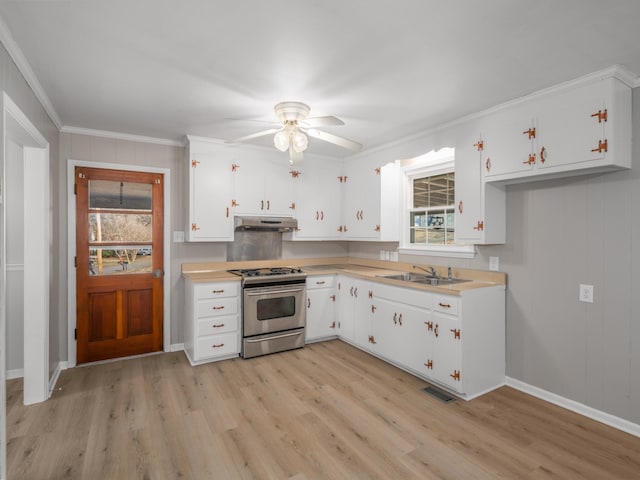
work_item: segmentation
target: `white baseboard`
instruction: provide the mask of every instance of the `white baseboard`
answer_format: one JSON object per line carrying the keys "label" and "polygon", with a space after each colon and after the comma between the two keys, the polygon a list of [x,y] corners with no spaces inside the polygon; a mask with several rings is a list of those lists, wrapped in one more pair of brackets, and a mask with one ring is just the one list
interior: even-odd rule
{"label": "white baseboard", "polygon": [[6,373],[6,380],[9,380],[19,378],[23,378],[24,376],[24,370],[22,369],[15,369],[11,370],[7,370]]}
{"label": "white baseboard", "polygon": [[589,418],[640,438],[640,425],[634,423],[621,418],[596,409],[545,390],[515,379],[507,377],[506,385],[546,401]]}
{"label": "white baseboard", "polygon": [[184,349],[184,343],[178,343],[176,344],[171,344],[170,347],[170,352],[183,351]]}

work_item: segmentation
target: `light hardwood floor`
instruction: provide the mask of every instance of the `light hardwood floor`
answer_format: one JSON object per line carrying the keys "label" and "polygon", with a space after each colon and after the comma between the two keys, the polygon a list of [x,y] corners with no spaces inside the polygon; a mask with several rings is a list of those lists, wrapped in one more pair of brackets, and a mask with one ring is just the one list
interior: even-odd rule
{"label": "light hardwood floor", "polygon": [[640,439],[505,387],[470,402],[444,403],[424,393],[425,382],[337,340],[309,345],[302,349],[248,360],[236,359],[191,368],[182,351],[72,369],[63,372],[51,400],[28,408],[21,405],[21,381],[8,381],[8,479],[284,479],[572,479],[640,479]]}

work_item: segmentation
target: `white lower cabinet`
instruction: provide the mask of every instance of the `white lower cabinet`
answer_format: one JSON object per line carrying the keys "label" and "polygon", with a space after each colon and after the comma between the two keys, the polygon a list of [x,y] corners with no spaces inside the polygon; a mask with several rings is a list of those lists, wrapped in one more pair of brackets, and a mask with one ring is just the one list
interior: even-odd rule
{"label": "white lower cabinet", "polygon": [[434,328],[432,348],[431,363],[432,374],[434,379],[452,389],[458,392],[465,392],[462,373],[461,360],[461,333],[460,322],[457,317],[434,313],[433,318]]}
{"label": "white lower cabinet", "polygon": [[352,278],[347,276],[340,275],[337,277],[338,285],[338,308],[337,323],[338,329],[337,333],[342,339],[362,347],[368,343],[368,331],[362,326],[367,323],[370,315],[370,309],[369,294],[371,282]]}
{"label": "white lower cabinet", "polygon": [[345,336],[346,330],[339,330],[339,335],[350,343],[464,398],[469,399],[503,385],[505,381],[505,287],[501,285],[464,291],[459,296],[449,295],[352,279],[346,276],[340,276],[338,323],[352,324],[353,337]]}
{"label": "white lower cabinet", "polygon": [[240,281],[224,282],[196,283],[186,278],[185,282],[186,296],[186,314],[184,332],[184,349],[188,359],[192,365],[235,357],[240,353],[241,317],[240,305],[241,300]]}
{"label": "white lower cabinet", "polygon": [[335,282],[335,275],[321,275],[319,276],[309,276],[306,281],[307,291],[307,310],[305,334],[305,341],[309,342],[337,336],[337,322],[335,316],[336,297]]}

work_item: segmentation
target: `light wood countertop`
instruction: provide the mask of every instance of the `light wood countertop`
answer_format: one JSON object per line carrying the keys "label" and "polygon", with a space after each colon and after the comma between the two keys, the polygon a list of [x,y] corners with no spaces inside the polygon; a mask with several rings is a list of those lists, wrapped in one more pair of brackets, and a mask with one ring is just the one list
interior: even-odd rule
{"label": "light wood countertop", "polygon": [[[333,257],[329,258],[287,259],[253,261],[186,263],[182,264],[182,275],[195,283],[207,282],[240,281],[240,277],[226,271],[232,269],[287,266],[301,268],[310,276],[343,273],[358,278],[406,288],[411,288],[453,295],[459,295],[465,291],[496,286],[506,287],[507,278],[506,273],[477,270],[452,268],[452,277],[470,281],[449,285],[434,286],[400,280],[384,278],[379,276],[406,272],[425,273],[420,270],[413,268],[413,264],[351,257]],[[447,267],[434,266],[437,275],[447,277]],[[421,265],[428,269],[429,264]]]}

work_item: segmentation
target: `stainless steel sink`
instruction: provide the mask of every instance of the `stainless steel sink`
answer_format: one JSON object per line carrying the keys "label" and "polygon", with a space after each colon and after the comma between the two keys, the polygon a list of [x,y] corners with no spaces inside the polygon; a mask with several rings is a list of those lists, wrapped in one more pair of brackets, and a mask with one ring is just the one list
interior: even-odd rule
{"label": "stainless steel sink", "polygon": [[445,277],[433,276],[411,273],[407,272],[407,273],[398,274],[378,275],[378,277],[409,282],[416,283],[426,284],[434,286],[443,286],[461,283],[471,281],[469,280],[453,278],[450,279]]}

